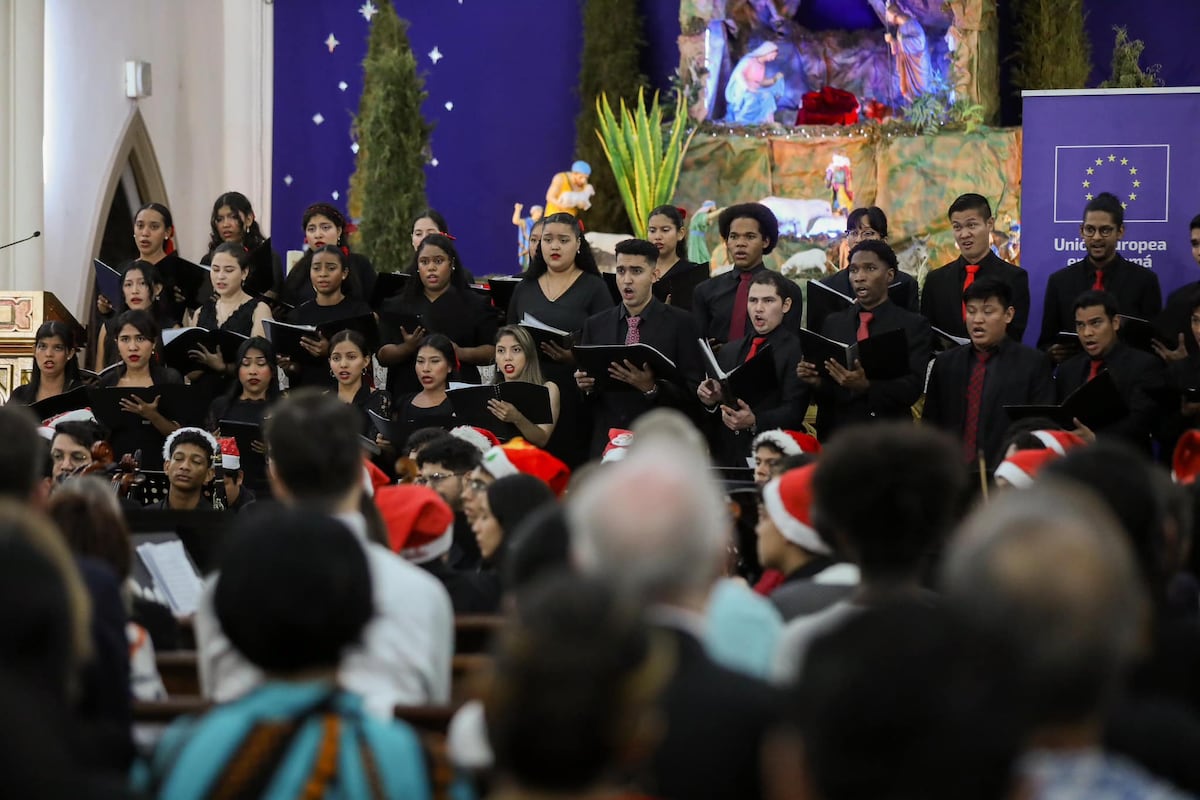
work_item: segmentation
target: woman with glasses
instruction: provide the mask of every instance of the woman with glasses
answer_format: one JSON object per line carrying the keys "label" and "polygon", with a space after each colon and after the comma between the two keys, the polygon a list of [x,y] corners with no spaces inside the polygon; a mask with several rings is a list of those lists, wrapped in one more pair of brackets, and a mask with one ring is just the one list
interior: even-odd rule
{"label": "woman with glasses", "polygon": [[420,391],[423,387],[414,368],[419,344],[430,334],[439,334],[451,341],[459,378],[463,383],[481,383],[478,367],[491,363],[496,326],[495,314],[484,298],[471,290],[462,264],[452,239],[446,234],[432,233],[424,236],[417,247],[416,272],[406,283],[400,294],[385,301],[380,308],[380,335],[384,344],[378,351],[379,362],[388,368],[387,388],[393,397]]}
{"label": "woman with glasses", "polygon": [[[840,261],[842,268],[836,273],[821,279],[820,283],[847,297],[854,297],[850,283],[848,265],[848,253],[863,241],[877,240],[886,242],[888,238],[888,222],[885,212],[877,206],[855,208],[847,217],[846,235],[840,250]],[[916,278],[898,269],[889,290],[890,300],[908,311],[919,312],[919,289]],[[820,332],[824,318],[832,310],[830,306],[817,300],[813,288],[808,289],[808,312],[807,329]]]}
{"label": "woman with glasses", "polygon": [[[519,324],[528,316],[552,327],[575,334],[581,330],[587,318],[611,307],[614,302],[602,278],[579,221],[569,213],[557,213],[543,217],[541,238],[529,268],[514,291],[508,307],[508,324]],[[563,392],[560,423],[547,445],[549,451],[572,467],[587,459],[588,425],[579,424],[582,411],[577,391]],[[574,360],[570,349],[548,342],[541,345],[538,356],[545,378],[559,386],[574,386]]]}

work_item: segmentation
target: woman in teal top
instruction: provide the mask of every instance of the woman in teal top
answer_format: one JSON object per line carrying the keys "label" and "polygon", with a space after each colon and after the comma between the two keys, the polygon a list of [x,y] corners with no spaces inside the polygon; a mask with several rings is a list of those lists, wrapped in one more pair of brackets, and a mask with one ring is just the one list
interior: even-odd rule
{"label": "woman in teal top", "polygon": [[421,744],[412,729],[399,721],[374,719],[364,712],[361,698],[338,687],[336,675],[342,652],[356,642],[373,614],[371,579],[362,543],[339,520],[289,509],[235,531],[212,598],[218,620],[232,645],[270,677],[261,687],[198,718],[187,718],[170,726],[149,763],[135,771],[134,788],[152,797],[189,800],[218,796],[252,797],[273,800],[313,797],[329,800],[382,800],[386,798],[427,798],[431,796]]}

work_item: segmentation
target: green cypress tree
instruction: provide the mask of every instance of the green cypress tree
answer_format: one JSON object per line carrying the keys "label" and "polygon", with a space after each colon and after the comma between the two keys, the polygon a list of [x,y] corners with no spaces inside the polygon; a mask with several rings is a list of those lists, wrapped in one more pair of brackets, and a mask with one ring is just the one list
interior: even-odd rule
{"label": "green cypress tree", "polygon": [[1160,65],[1154,65],[1144,70],[1140,66],[1140,59],[1145,43],[1141,40],[1129,40],[1126,27],[1114,25],[1115,42],[1112,60],[1112,77],[1101,83],[1099,88],[1141,88],[1161,86],[1162,82],[1158,74]]}
{"label": "green cypress tree", "polygon": [[427,206],[424,168],[429,156],[431,127],[421,115],[421,105],[427,96],[407,35],[407,22],[399,18],[389,0],[380,0],[378,13],[373,20],[364,70],[364,86],[353,130],[359,147],[356,166],[350,185],[350,214],[360,220],[356,242],[381,272],[399,270],[412,258],[411,225],[414,215]]}
{"label": "green cypress tree", "polygon": [[1083,0],[1015,0],[1012,4],[1017,42],[1014,54],[1015,64],[1013,76],[1017,89],[1028,90],[1085,88],[1091,71],[1090,44],[1084,27],[1085,17]]}
{"label": "green cypress tree", "polygon": [[583,16],[583,46],[579,82],[579,93],[582,109],[576,124],[576,156],[592,166],[590,181],[596,192],[590,209],[582,214],[589,230],[622,231],[631,229],[614,176],[597,135],[599,121],[596,108],[597,98],[605,92],[614,108],[619,105],[619,98],[635,105],[639,89],[649,84],[640,70],[640,57],[644,42],[643,19],[639,13],[637,0],[582,0]]}

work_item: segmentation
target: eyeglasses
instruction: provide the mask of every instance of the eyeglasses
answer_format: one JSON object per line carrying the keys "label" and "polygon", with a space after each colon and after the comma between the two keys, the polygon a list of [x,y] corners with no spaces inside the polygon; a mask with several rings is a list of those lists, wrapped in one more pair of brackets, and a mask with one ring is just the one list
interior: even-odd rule
{"label": "eyeglasses", "polygon": [[466,485],[471,491],[476,493],[485,492],[490,484],[480,479],[476,478],[468,481]]}
{"label": "eyeglasses", "polygon": [[428,475],[419,475],[412,482],[417,485],[431,485],[438,484],[450,478],[462,476],[466,472],[453,472],[451,473],[432,473]]}
{"label": "eyeglasses", "polygon": [[1089,237],[1097,235],[1107,238],[1113,235],[1118,229],[1114,226],[1108,225],[1099,227],[1089,225],[1080,227],[1084,235]]}
{"label": "eyeglasses", "polygon": [[882,238],[878,232],[872,229],[855,229],[848,230],[846,234],[848,239],[862,239],[866,240],[873,239],[878,239]]}

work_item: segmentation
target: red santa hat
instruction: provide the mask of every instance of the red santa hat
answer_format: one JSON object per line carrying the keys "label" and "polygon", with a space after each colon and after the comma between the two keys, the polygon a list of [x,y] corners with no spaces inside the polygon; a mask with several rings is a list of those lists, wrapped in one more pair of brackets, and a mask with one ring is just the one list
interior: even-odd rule
{"label": "red santa hat", "polygon": [[240,470],[240,454],[235,437],[223,437],[218,439],[220,450],[223,469],[233,471]]}
{"label": "red santa hat", "polygon": [[401,484],[380,487],[375,493],[374,500],[387,529],[388,547],[413,564],[422,564],[435,560],[449,551],[453,540],[454,513],[440,496],[427,486]]}
{"label": "red santa hat", "polygon": [[365,457],[363,460],[363,480],[364,490],[367,496],[374,496],[379,488],[389,485],[391,481],[389,477],[383,470]]}
{"label": "red santa hat", "polygon": [[1069,431],[1061,430],[1037,430],[1032,432],[1032,435],[1044,444],[1046,448],[1051,449],[1059,455],[1065,455],[1067,450],[1087,444],[1081,437]]}
{"label": "red santa hat", "polygon": [[500,445],[500,440],[491,432],[482,428],[463,425],[455,427],[449,431],[451,435],[468,442],[476,447],[482,453],[487,452],[489,448]]}
{"label": "red santa hat", "polygon": [[1200,471],[1200,430],[1188,430],[1180,437],[1174,450],[1172,461],[1172,477],[1178,483],[1186,485],[1194,483]]}
{"label": "red santa hat", "polygon": [[608,443],[603,451],[601,459],[602,463],[609,463],[623,459],[632,443],[634,436],[631,430],[613,428],[608,430]]}
{"label": "red santa hat", "polygon": [[771,429],[758,434],[753,440],[751,453],[764,444],[777,450],[786,456],[798,455],[802,453],[818,454],[821,450],[821,446],[816,437],[804,432],[780,429]]}
{"label": "red santa hat", "polygon": [[55,428],[59,424],[65,422],[84,422],[97,423],[97,420],[90,408],[83,408],[62,413],[44,420],[38,431],[40,435],[48,440],[52,440],[56,432]]}
{"label": "red santa hat", "polygon": [[817,465],[811,464],[804,467],[790,470],[768,482],[763,489],[762,495],[765,512],[786,540],[810,552],[822,555],[830,555],[833,551],[820,537],[813,526],[811,512],[813,500],[812,480]]}
{"label": "red santa hat", "polygon": [[1012,486],[1020,488],[1027,488],[1032,485],[1035,475],[1047,464],[1061,457],[1054,449],[1043,449],[1041,450],[1020,450],[1005,459],[997,468],[994,474],[996,478],[1003,478]]}
{"label": "red santa hat", "polygon": [[560,495],[566,487],[570,476],[570,470],[567,465],[548,452],[530,444],[518,437],[501,446],[491,448],[485,453],[480,466],[489,474],[496,479],[520,473],[531,475],[540,479],[547,484],[556,495]]}

